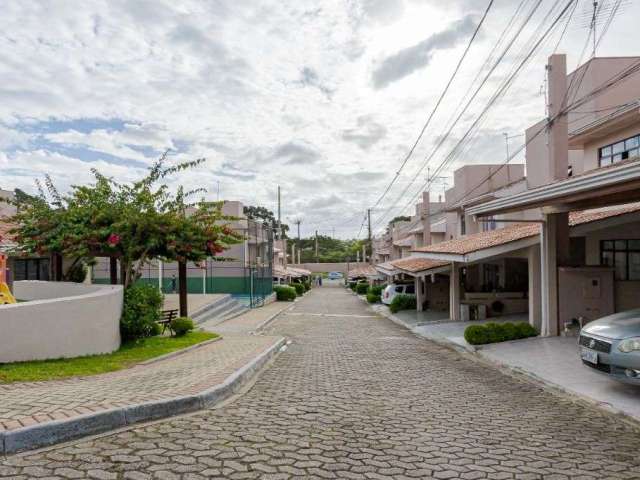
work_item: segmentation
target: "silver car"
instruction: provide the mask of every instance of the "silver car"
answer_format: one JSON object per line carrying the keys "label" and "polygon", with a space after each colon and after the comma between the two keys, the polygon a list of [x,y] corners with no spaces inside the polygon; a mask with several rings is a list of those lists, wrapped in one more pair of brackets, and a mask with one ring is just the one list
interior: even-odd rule
{"label": "silver car", "polygon": [[607,316],[589,323],[581,330],[579,340],[580,355],[584,365],[597,371],[607,374],[617,380],[627,383],[640,384],[640,308]]}

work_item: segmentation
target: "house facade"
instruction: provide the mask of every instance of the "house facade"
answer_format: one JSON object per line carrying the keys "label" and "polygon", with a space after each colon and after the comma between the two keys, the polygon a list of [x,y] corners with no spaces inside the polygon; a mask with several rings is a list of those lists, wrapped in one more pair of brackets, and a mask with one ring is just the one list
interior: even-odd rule
{"label": "house facade", "polygon": [[[640,59],[636,58],[594,58],[570,74],[566,73],[566,57],[554,54],[547,65],[549,92],[548,117],[526,130],[526,165],[465,166],[454,174],[454,186],[446,193],[446,239],[439,243],[432,242],[413,249],[409,258],[389,261],[394,269],[386,272],[412,277],[419,293],[418,309],[439,305],[454,320],[520,314],[546,335],[557,335],[577,324],[582,324],[610,313],[640,307],[640,297],[635,293],[640,285],[640,211],[638,188],[640,168],[640,112],[637,105],[640,79],[633,76],[624,76]],[[429,301],[428,290],[435,284],[448,286],[448,304],[444,306],[440,295],[438,303]]]}

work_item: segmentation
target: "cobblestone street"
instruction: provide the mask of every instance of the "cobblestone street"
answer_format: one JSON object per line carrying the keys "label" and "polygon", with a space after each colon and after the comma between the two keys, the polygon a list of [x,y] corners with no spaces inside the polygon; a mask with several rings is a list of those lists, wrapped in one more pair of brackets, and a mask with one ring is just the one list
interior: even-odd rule
{"label": "cobblestone street", "polygon": [[430,342],[417,338],[385,319],[373,316],[362,302],[342,288],[326,287],[313,291],[268,327],[266,334],[287,335],[293,342],[259,378],[250,391],[219,408],[142,426],[122,432],[76,442],[36,453],[9,457],[0,462],[0,478],[190,479],[217,478],[333,478],[346,479],[407,478],[518,479],[640,479],[640,435],[626,424],[591,408],[556,397],[529,383],[523,383]]}

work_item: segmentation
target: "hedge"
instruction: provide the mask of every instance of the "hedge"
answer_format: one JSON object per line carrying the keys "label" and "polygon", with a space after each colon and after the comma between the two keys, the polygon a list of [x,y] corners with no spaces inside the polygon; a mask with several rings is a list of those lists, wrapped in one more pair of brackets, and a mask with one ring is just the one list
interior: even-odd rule
{"label": "hedge", "polygon": [[395,313],[401,310],[415,310],[417,305],[416,301],[416,297],[412,295],[401,294],[395,296],[392,301],[389,307],[392,313]]}
{"label": "hedge", "polygon": [[491,322],[483,325],[472,325],[466,328],[464,333],[464,337],[467,342],[472,345],[478,345],[501,342],[537,336],[538,332],[533,326],[526,322],[510,323],[512,322],[500,323]]}
{"label": "hedge", "polygon": [[294,288],[297,295],[298,296],[303,296],[305,292],[305,288],[303,284],[301,283],[293,283],[289,285],[289,286]]}
{"label": "hedge", "polygon": [[356,286],[356,293],[360,295],[364,295],[367,294],[369,287],[370,286],[366,283],[358,283]]}
{"label": "hedge", "polygon": [[366,298],[368,303],[376,303],[380,302],[381,298],[381,297],[378,293],[378,295],[369,292],[368,294],[367,292]]}
{"label": "hedge", "polygon": [[383,291],[386,287],[386,285],[373,285],[369,287],[368,292],[369,293],[374,295],[381,296]]}
{"label": "hedge", "polygon": [[295,288],[288,286],[280,285],[276,285],[273,289],[276,294],[277,301],[291,301],[295,300],[296,296],[297,296]]}

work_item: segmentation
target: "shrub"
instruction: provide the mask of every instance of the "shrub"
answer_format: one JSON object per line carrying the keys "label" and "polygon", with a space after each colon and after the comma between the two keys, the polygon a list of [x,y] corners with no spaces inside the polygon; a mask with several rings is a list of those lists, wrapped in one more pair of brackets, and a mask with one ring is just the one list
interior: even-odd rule
{"label": "shrub", "polygon": [[311,289],[311,282],[309,281],[307,281],[303,283],[304,288],[305,292],[310,291]]}
{"label": "shrub", "polygon": [[156,323],[160,318],[163,301],[163,297],[156,287],[148,284],[133,284],[126,288],[124,295],[123,311],[120,321],[120,329],[123,340],[132,340],[152,336],[158,333]]}
{"label": "shrub", "polygon": [[381,296],[382,293],[386,285],[373,285],[369,287],[368,292],[369,293],[376,295]]}
{"label": "shrub", "polygon": [[355,292],[360,295],[364,295],[368,292],[369,286],[367,283],[358,283],[357,285],[356,283],[356,288]]}
{"label": "shrub", "polygon": [[276,293],[276,297],[278,301],[293,301],[296,297],[296,290],[290,286],[279,285],[274,287],[274,292]]}
{"label": "shrub", "polygon": [[303,284],[301,283],[293,283],[289,285],[294,288],[297,295],[298,296],[303,296],[305,292],[305,288]]}
{"label": "shrub", "polygon": [[349,282],[348,286],[354,293],[356,290],[357,283],[355,282]]}
{"label": "shrub", "polygon": [[83,262],[79,262],[70,267],[67,271],[65,275],[65,280],[70,282],[79,283],[83,283],[86,277],[88,270],[86,266]]}
{"label": "shrub", "polygon": [[416,309],[417,302],[415,296],[411,295],[400,294],[395,296],[392,301],[389,307],[392,313],[395,313],[402,310],[409,310]]}
{"label": "shrub", "polygon": [[183,336],[194,329],[195,327],[194,323],[192,319],[187,317],[179,317],[172,320],[170,325],[172,329],[176,336]]}
{"label": "shrub", "polygon": [[378,293],[378,295],[369,292],[368,294],[367,292],[366,298],[368,303],[376,303],[380,302],[381,298],[381,297]]}
{"label": "shrub", "polygon": [[536,328],[530,324],[526,322],[520,322],[515,324],[515,328],[518,336],[518,338],[525,338],[534,337],[538,335]]}
{"label": "shrub", "polygon": [[510,322],[500,323],[489,322],[483,325],[472,325],[466,328],[464,334],[464,338],[469,344],[478,345],[500,342],[537,336],[538,334],[535,328],[528,323],[524,322],[519,322],[515,324]]}

